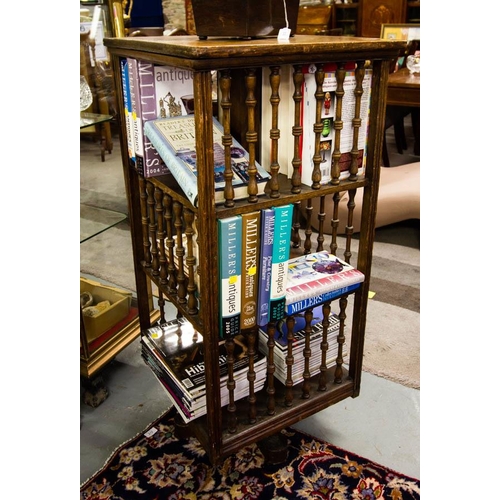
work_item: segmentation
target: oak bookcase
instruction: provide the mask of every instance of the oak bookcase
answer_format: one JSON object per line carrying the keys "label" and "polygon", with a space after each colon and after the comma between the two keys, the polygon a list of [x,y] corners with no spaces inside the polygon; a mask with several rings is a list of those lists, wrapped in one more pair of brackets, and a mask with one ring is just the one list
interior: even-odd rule
{"label": "oak bookcase", "polygon": [[[193,207],[171,175],[144,179],[138,175],[128,158],[125,126],[121,119],[121,146],[132,236],[140,326],[143,330],[150,327],[151,282],[158,288],[160,317],[164,321],[163,303],[166,299],[203,334],[205,356],[207,415],[190,422],[183,430],[198,439],[214,464],[250,443],[274,443],[281,429],[346,398],[358,396],[360,390],[365,327],[384,127],[387,80],[390,62],[404,46],[404,42],[334,36],[296,35],[283,44],[275,38],[247,39],[210,38],[200,41],[197,36],[108,38],[104,41],[111,55],[115,75],[120,75],[120,57],[130,57],[193,71],[199,206]],[[338,340],[340,354],[348,339],[349,348],[345,360],[339,355],[336,365],[311,378],[305,369],[303,383],[292,387],[280,383],[274,376],[273,345],[269,345],[266,387],[255,394],[250,386],[248,397],[221,408],[218,359],[219,309],[218,258],[217,231],[217,219],[289,203],[294,203],[294,222],[291,237],[292,255],[322,250],[326,227],[331,228],[331,253],[338,251],[338,233],[343,232],[343,259],[349,261],[352,256],[353,227],[349,225],[354,210],[361,210],[362,221],[355,265],[365,274],[366,280],[357,291],[323,306],[325,318],[333,308],[339,315],[341,322]],[[322,87],[323,64],[333,62],[341,69],[350,61],[356,61],[361,84],[366,66],[373,70],[366,167],[363,176],[357,174],[357,161],[353,161],[348,180],[339,180],[336,167],[330,184],[319,185],[317,173],[311,179],[301,179],[299,146],[301,133],[316,133],[315,163],[319,170],[319,137],[322,127],[320,115],[324,93]],[[218,70],[219,100],[219,121],[223,124],[229,148],[232,134],[250,152],[250,165],[258,158],[259,140],[271,140],[271,158],[261,162],[272,174],[266,194],[256,198],[250,181],[248,199],[236,201],[232,199],[229,179],[226,185],[226,203],[215,205],[214,193],[212,128],[212,70]],[[301,101],[301,70],[295,73],[294,118],[289,131],[278,130],[280,65],[293,64],[297,69],[308,63],[317,66],[316,115],[315,131],[302,131],[299,109]],[[284,134],[293,135],[293,175],[291,180],[278,173],[277,150]],[[261,69],[270,66],[271,102],[259,102]],[[338,230],[339,195],[347,191],[350,198],[347,226]],[[270,106],[273,114],[273,129],[260,131],[260,113],[263,106]],[[256,329],[246,332],[250,350],[258,346]],[[115,80],[120,111],[123,107],[120,78]],[[313,215],[311,201],[317,197],[320,201],[320,211]],[[326,199],[332,201],[333,213],[324,214]],[[347,303],[353,300],[352,317],[346,315]],[[311,221],[313,216],[319,219],[313,232]],[[342,120],[339,116],[335,126],[341,130]],[[306,364],[310,353],[304,352]],[[358,156],[353,147],[353,159]]]}

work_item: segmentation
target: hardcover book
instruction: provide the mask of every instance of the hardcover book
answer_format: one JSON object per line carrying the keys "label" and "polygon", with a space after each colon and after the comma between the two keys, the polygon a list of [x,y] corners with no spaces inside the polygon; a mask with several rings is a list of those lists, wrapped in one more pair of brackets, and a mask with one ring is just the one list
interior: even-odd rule
{"label": "hardcover book", "polygon": [[139,82],[138,76],[137,61],[136,59],[129,57],[127,58],[129,73],[129,81],[131,101],[133,132],[133,139],[135,155],[135,164],[137,172],[141,175],[144,175],[144,167],[143,154],[144,150],[143,143],[143,131],[140,107]]}
{"label": "hardcover book", "polygon": [[[155,68],[153,63],[148,62],[141,60],[137,60],[138,83],[139,91],[140,122],[141,130],[143,130],[145,122],[157,118],[155,77]],[[143,163],[144,177],[148,178],[155,176],[168,174],[169,171],[161,157],[145,134],[142,135],[143,145]]]}
{"label": "hardcover book", "polygon": [[242,286],[242,220],[240,215],[218,220],[219,272],[220,335],[223,339],[240,333]]}
{"label": "hardcover book", "polygon": [[128,62],[126,58],[121,58],[120,61],[121,77],[124,105],[124,119],[126,130],[128,155],[131,160],[135,163],[134,137],[133,134],[133,121],[131,99],[129,78],[130,80]]}
{"label": "hardcover book", "polygon": [[254,327],[257,322],[258,275],[258,271],[260,263],[259,247],[260,245],[260,210],[248,213],[241,214],[242,222],[242,267],[241,265],[242,278],[241,329],[247,329]]}
{"label": "hardcover book", "polygon": [[[324,82],[322,87],[325,94],[321,116],[323,128],[320,135],[320,163],[321,177],[320,184],[328,184],[331,178],[332,154],[335,148],[335,127],[336,99],[335,94],[337,83],[335,72],[336,64],[327,64],[325,68]],[[303,129],[302,152],[302,182],[310,185],[314,165],[313,158],[315,151],[315,140],[314,125],[316,121],[316,102],[315,95],[316,89],[315,74],[316,68],[314,64],[304,68],[303,98]],[[340,138],[340,179],[346,179],[349,175],[354,134],[353,119],[355,115],[355,95],[356,81],[354,67],[354,63],[349,63],[345,66],[347,70],[343,84],[344,94],[342,100],[342,126]],[[366,156],[366,147],[369,119],[369,110],[371,95],[372,69],[366,69],[363,84],[363,90],[360,113],[361,123],[358,134],[358,176],[363,174]]]}
{"label": "hardcover book", "polygon": [[359,286],[364,280],[364,274],[354,267],[326,251],[321,251],[291,259],[288,263],[288,271],[286,289],[286,302],[290,304],[305,300],[325,293],[334,291],[357,284]]}
{"label": "hardcover book", "polygon": [[269,321],[277,321],[283,318],[285,314],[286,291],[288,271],[288,262],[290,254],[290,248],[293,213],[293,204],[286,205],[274,208],[275,216],[275,224],[273,244],[272,261],[271,284],[269,310]]}
{"label": "hardcover book", "polygon": [[193,73],[191,70],[165,65],[154,65],[155,99],[156,114],[155,118],[175,117],[194,113],[193,98]]}
{"label": "hardcover book", "polygon": [[[162,118],[145,122],[144,132],[156,149],[192,204],[197,207],[198,201],[197,170],[197,163],[195,143],[195,119],[193,115],[168,118]],[[248,174],[248,153],[234,137],[231,148],[231,165],[233,173],[233,185],[235,193],[235,199],[247,198]],[[224,177],[225,163],[225,151],[222,144],[223,128],[217,120],[213,118],[214,173],[215,195],[215,203],[224,203],[224,193],[225,181]],[[257,173],[256,178],[259,196],[263,194],[270,175],[256,162]]]}
{"label": "hardcover book", "polygon": [[272,262],[272,256],[274,236],[275,217],[274,208],[261,210],[260,256],[258,298],[258,312],[257,319],[258,325],[264,325],[268,323],[269,319],[269,307],[271,284]]}

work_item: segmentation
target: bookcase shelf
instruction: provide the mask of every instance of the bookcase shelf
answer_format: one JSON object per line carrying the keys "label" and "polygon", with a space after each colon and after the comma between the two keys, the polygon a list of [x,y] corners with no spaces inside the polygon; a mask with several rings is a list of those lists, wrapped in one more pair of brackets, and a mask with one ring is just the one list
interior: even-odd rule
{"label": "bookcase shelf", "polygon": [[[385,114],[386,88],[390,62],[404,46],[404,42],[334,36],[295,35],[285,44],[274,38],[247,40],[218,38],[203,41],[194,36],[114,38],[104,39],[112,58],[115,74],[120,75],[120,58],[128,57],[193,71],[198,179],[198,207],[191,205],[171,175],[145,178],[138,174],[128,156],[125,123],[120,116],[122,154],[126,189],[128,197],[140,324],[142,331],[150,327],[151,282],[155,284],[159,292],[160,321],[165,320],[162,303],[167,299],[203,336],[206,386],[207,414],[178,428],[199,439],[213,463],[251,443],[264,441],[290,425],[346,398],[359,396],[361,381],[363,349]],[[312,377],[304,375],[304,382],[290,388],[280,383],[274,375],[273,355],[268,356],[266,387],[255,394],[249,389],[249,397],[221,408],[219,372],[219,291],[218,260],[226,257],[218,255],[217,220],[262,209],[293,204],[293,226],[290,238],[290,256],[323,250],[326,226],[332,233],[328,249],[333,253],[342,249],[345,262],[352,258],[353,227],[336,228],[337,213],[313,212],[311,200],[319,199],[323,208],[328,198],[338,210],[340,195],[347,191],[350,197],[348,222],[355,210],[361,210],[362,220],[355,265],[365,276],[365,280],[355,292],[325,305],[325,315],[334,310],[340,315],[340,329],[337,339],[339,354],[335,365]],[[366,162],[363,174],[358,176],[357,151],[353,151],[349,178],[344,181],[335,176],[330,183],[318,186],[300,176],[300,168],[295,160],[293,178],[279,174],[258,154],[260,141],[275,140],[272,157],[286,134],[291,134],[295,155],[301,133],[316,133],[319,142],[319,130],[302,130],[299,122],[289,131],[260,130],[261,114],[267,105],[279,110],[280,103],[259,102],[262,68],[278,68],[289,63],[297,69],[314,64],[321,75],[324,63],[336,63],[340,69],[353,60],[356,64],[356,74],[362,78],[367,67],[372,71],[372,78]],[[215,205],[212,148],[212,70],[219,74],[219,120],[244,147],[256,154],[256,160],[273,173],[265,194],[254,199],[232,200],[226,196],[226,203]],[[246,332],[249,344],[257,348],[258,327]],[[116,80],[119,107],[123,111],[121,83]],[[319,82],[315,99],[320,103],[324,96]],[[353,301],[352,317],[346,317],[348,301]],[[318,218],[318,232],[312,229],[312,217]],[[230,92],[220,91],[223,85],[230,85]],[[296,106],[303,96],[294,94]],[[358,108],[353,123],[360,121]],[[336,127],[342,129],[340,118]]]}

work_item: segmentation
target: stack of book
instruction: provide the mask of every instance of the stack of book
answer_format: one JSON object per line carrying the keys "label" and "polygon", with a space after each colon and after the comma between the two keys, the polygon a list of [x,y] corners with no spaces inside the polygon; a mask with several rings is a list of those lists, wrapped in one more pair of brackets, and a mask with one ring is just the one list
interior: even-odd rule
{"label": "stack of book", "polygon": [[[151,328],[142,333],[141,338],[142,356],[145,362],[152,370],[181,416],[186,423],[207,413],[206,398],[205,369],[203,352],[204,346],[202,337],[185,318],[179,318]],[[234,352],[233,377],[235,382],[234,401],[241,399],[248,395],[249,383],[247,377],[249,360],[246,339],[241,335],[237,335],[233,337],[235,345]],[[221,406],[229,404],[229,392],[227,388],[228,372],[227,357],[225,342],[221,341],[219,345],[219,357]],[[266,378],[266,358],[256,347],[254,358],[254,368],[255,374],[254,391],[257,392],[263,388]]]}
{"label": "stack of book", "polygon": [[[305,346],[306,336],[305,325],[306,327],[305,314],[294,316],[295,320],[292,350],[292,354],[294,359],[291,377],[294,386],[303,380],[304,364],[304,358],[303,351]],[[322,305],[313,309],[313,317],[311,323],[310,342],[311,356],[309,360],[309,368],[310,376],[314,376],[320,371],[322,352],[320,346],[323,340],[323,318]],[[287,378],[287,369],[286,358],[288,354],[288,329],[285,319],[277,323],[274,336],[275,346],[273,351],[274,355],[275,377],[285,385]],[[329,318],[329,323],[327,335],[328,349],[326,363],[327,368],[334,364],[338,353],[337,337],[340,323],[337,315],[331,314]],[[260,328],[259,337],[259,350],[267,356],[269,351],[267,343],[269,339],[266,326]]]}

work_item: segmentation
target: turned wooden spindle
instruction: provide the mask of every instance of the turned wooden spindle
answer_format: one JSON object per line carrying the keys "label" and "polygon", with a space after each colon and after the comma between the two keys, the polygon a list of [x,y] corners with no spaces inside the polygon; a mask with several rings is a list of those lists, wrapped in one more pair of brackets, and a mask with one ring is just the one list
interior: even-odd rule
{"label": "turned wooden spindle", "polygon": [[256,350],[256,342],[257,326],[247,331],[247,341],[249,362],[248,366],[247,377],[249,383],[248,392],[248,398],[249,406],[248,415],[249,423],[256,423],[257,412],[256,403],[257,399],[255,391],[255,386],[256,374],[254,365]]}
{"label": "turned wooden spindle", "polygon": [[270,66],[270,72],[269,79],[271,90],[271,95],[269,100],[271,107],[271,121],[270,138],[271,142],[270,155],[270,171],[271,177],[268,183],[270,191],[269,196],[272,198],[276,198],[280,197],[279,188],[278,176],[280,168],[278,157],[280,130],[278,127],[279,105],[280,101],[279,89],[280,83],[280,66]]}
{"label": "turned wooden spindle", "polygon": [[187,300],[186,298],[187,294],[186,278],[184,271],[184,256],[185,252],[183,244],[183,205],[175,200],[173,206],[175,218],[174,219],[174,225],[176,229],[176,249],[175,249],[177,269],[177,294],[179,303],[186,304]]}
{"label": "turned wooden spindle", "polygon": [[258,201],[258,188],[256,178],[257,172],[256,163],[255,165],[256,157],[255,149],[258,139],[258,135],[256,129],[256,122],[255,113],[257,104],[257,100],[255,96],[255,90],[257,81],[256,68],[251,68],[246,70],[245,78],[246,92],[247,92],[245,101],[247,109],[247,124],[248,128],[245,136],[248,144],[248,149],[249,157],[247,175],[248,173],[248,184],[247,188],[248,194],[247,202],[254,203]]}
{"label": "turned wooden spindle", "polygon": [[160,270],[159,274],[160,284],[165,284],[168,275],[167,264],[167,259],[165,247],[165,243],[166,233],[165,229],[164,208],[164,204],[168,195],[164,192],[159,189],[158,200],[156,204],[157,212],[158,235],[159,257],[159,264]]}
{"label": "turned wooden spindle", "polygon": [[340,163],[341,153],[340,149],[341,135],[343,127],[342,114],[342,110],[343,98],[345,93],[343,84],[345,79],[346,72],[344,63],[339,63],[335,73],[336,80],[337,84],[335,92],[335,118],[333,123],[334,135],[334,147],[331,158],[331,185],[338,185],[340,182]]}
{"label": "turned wooden spindle", "polygon": [[297,200],[294,204],[291,240],[293,248],[300,248],[301,240],[300,232],[301,224],[300,220],[301,220],[300,210],[301,202]]}
{"label": "turned wooden spindle", "polygon": [[234,395],[235,388],[236,386],[234,378],[234,362],[235,360],[234,355],[235,343],[233,337],[228,337],[225,341],[225,346],[227,354],[227,370],[228,376],[226,384],[228,392],[229,402],[227,406],[228,418],[228,432],[232,433],[236,432],[237,425],[236,412],[236,407]]}
{"label": "turned wooden spindle", "polygon": [[166,301],[162,292],[160,288],[158,291],[158,304],[160,311],[160,321],[159,319],[160,324],[164,324],[166,322],[165,315],[165,305]]}
{"label": "turned wooden spindle", "polygon": [[313,210],[312,203],[311,199],[308,198],[306,208],[306,217],[304,233],[305,234],[304,245],[304,254],[308,254],[311,253],[312,244],[311,240],[312,234],[312,214]]}
{"label": "turned wooden spindle", "polygon": [[347,216],[345,231],[346,240],[350,243],[346,246],[346,250],[344,255],[345,259],[348,264],[352,255],[350,241],[351,243],[354,230],[353,224],[354,214],[354,209],[356,205],[355,200],[356,193],[356,189],[348,191]]}
{"label": "turned wooden spindle", "polygon": [[175,266],[174,251],[175,242],[174,239],[173,216],[173,198],[168,197],[165,204],[164,214],[166,229],[166,238],[165,242],[167,250],[168,270],[168,291],[175,294],[177,290],[176,270]]}
{"label": "turned wooden spindle", "polygon": [[293,315],[287,317],[286,321],[287,331],[287,354],[286,359],[287,371],[285,397],[285,406],[290,407],[293,402],[293,387],[292,370],[294,362],[293,350],[294,338],[294,333],[295,319]]}
{"label": "turned wooden spindle", "polygon": [[328,339],[328,332],[330,324],[331,302],[326,302],[328,303],[323,304],[322,311],[323,315],[322,324],[322,341],[320,346],[321,350],[321,355],[320,374],[318,384],[318,390],[325,391],[327,386],[327,378],[326,374],[327,370],[327,355],[329,346]]}
{"label": "turned wooden spindle", "polygon": [[336,365],[334,377],[334,383],[338,384],[342,383],[343,376],[343,372],[342,368],[343,364],[343,346],[345,342],[345,329],[346,311],[348,300],[346,296],[342,296],[339,301],[340,309],[338,316],[340,321],[339,328],[339,333],[337,337],[338,350],[338,354],[336,360]]}
{"label": "turned wooden spindle", "polygon": [[319,210],[317,215],[318,223],[318,234],[316,239],[317,243],[316,251],[318,252],[323,250],[324,234],[324,223],[326,215],[325,212],[325,196],[320,196],[320,203]]}
{"label": "turned wooden spindle", "polygon": [[362,160],[358,146],[360,128],[362,124],[361,115],[361,103],[363,92],[363,82],[365,75],[365,61],[358,61],[355,71],[356,86],[354,91],[355,99],[355,107],[354,118],[352,119],[353,133],[353,140],[351,152],[351,159],[349,171],[350,172],[349,179],[351,181],[357,180],[358,174],[359,164]]}
{"label": "turned wooden spindle", "polygon": [[310,360],[311,356],[310,339],[312,328],[311,324],[313,316],[313,310],[314,309],[310,308],[305,311],[305,325],[304,329],[305,335],[305,342],[303,351],[304,363],[303,379],[302,390],[302,398],[307,400],[310,396]]}
{"label": "turned wooden spindle", "polygon": [[195,213],[188,209],[184,209],[184,218],[186,226],[185,232],[186,236],[187,255],[185,261],[187,268],[188,279],[187,290],[188,297],[187,302],[188,310],[189,314],[198,314],[198,300],[196,296],[197,290],[195,274],[196,274],[196,258],[194,254],[194,249],[193,236],[195,233],[194,227]]}
{"label": "turned wooden spindle", "polygon": [[323,106],[325,92],[323,91],[324,73],[323,64],[317,64],[317,68],[315,72],[315,76],[316,88],[315,93],[316,111],[315,122],[313,128],[315,136],[315,146],[313,158],[313,169],[311,179],[312,183],[311,185],[312,189],[319,189],[321,185],[320,183],[322,176],[320,166],[322,158],[320,149],[321,135],[323,128],[323,123],[321,117]]}
{"label": "turned wooden spindle", "polygon": [[302,162],[301,158],[300,141],[303,133],[302,120],[302,115],[301,111],[303,98],[302,89],[304,78],[302,70],[302,65],[294,65],[294,71],[293,75],[294,89],[293,99],[294,101],[294,124],[292,128],[292,134],[294,138],[294,155],[292,161],[293,171],[291,181],[291,192],[296,194],[301,192],[301,170]]}
{"label": "turned wooden spindle", "polygon": [[224,70],[220,72],[219,82],[220,94],[221,92],[220,104],[222,111],[222,121],[223,129],[222,144],[224,148],[225,164],[224,174],[225,184],[224,193],[225,201],[224,205],[227,207],[233,207],[235,203],[234,200],[233,173],[231,166],[231,155],[232,137],[230,127],[230,117],[231,101],[230,97],[231,81],[230,70]]}
{"label": "turned wooden spindle", "polygon": [[267,406],[267,415],[275,415],[275,397],[274,374],[275,370],[274,357],[274,348],[275,344],[274,337],[276,329],[276,324],[274,320],[268,323],[267,333],[268,331],[268,338],[267,345],[268,349],[267,364],[267,393],[268,397]]}
{"label": "turned wooden spindle", "polygon": [[339,205],[341,197],[339,191],[333,194],[332,200],[333,198],[332,217],[330,222],[332,229],[332,235],[330,247],[330,253],[335,255],[338,247],[337,240],[338,229],[340,221],[339,218]]}
{"label": "turned wooden spindle", "polygon": [[139,176],[140,204],[141,219],[142,231],[142,236],[144,256],[144,267],[151,267],[151,255],[150,251],[149,230],[149,222],[147,204],[147,191],[146,187],[147,181],[141,176]]}
{"label": "turned wooden spindle", "polygon": [[159,276],[159,268],[158,253],[157,240],[156,229],[157,229],[155,217],[155,198],[154,194],[155,188],[151,182],[147,182],[146,188],[147,194],[148,219],[149,223],[149,236],[151,248],[151,264],[152,272],[154,276]]}

